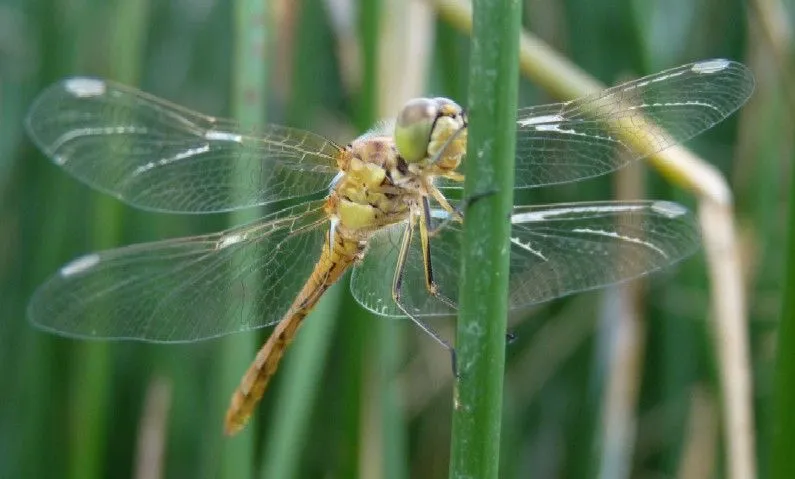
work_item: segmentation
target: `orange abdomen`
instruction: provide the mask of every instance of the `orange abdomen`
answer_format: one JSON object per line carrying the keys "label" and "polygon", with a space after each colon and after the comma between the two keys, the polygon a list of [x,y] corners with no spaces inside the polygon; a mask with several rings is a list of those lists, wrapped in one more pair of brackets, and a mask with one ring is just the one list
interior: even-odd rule
{"label": "orange abdomen", "polygon": [[225,428],[226,435],[232,435],[240,431],[246,424],[254,409],[262,397],[271,378],[275,373],[287,347],[292,341],[303,320],[311,311],[325,292],[363,252],[364,243],[344,239],[336,234],[334,248],[330,250],[327,238],[321,256],[308,280],[283,318],[278,324],[249,367],[233,395],[226,415]]}

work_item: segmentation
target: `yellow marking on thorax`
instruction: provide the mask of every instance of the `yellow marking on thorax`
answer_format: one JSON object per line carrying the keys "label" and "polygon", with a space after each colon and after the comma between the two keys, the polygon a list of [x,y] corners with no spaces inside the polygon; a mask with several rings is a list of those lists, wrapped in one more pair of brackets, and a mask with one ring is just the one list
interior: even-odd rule
{"label": "yellow marking on thorax", "polygon": [[400,197],[396,197],[396,189],[387,176],[387,171],[395,169],[398,157],[391,137],[366,137],[355,141],[349,146],[344,164],[344,175],[335,188],[330,200],[331,208],[343,227],[348,230],[372,230],[398,220],[408,214],[409,206]]}

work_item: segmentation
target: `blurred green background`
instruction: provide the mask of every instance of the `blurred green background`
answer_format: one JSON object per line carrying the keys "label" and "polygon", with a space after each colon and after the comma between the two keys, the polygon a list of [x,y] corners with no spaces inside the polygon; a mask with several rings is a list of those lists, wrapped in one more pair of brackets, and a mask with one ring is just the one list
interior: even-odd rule
{"label": "blurred green background", "polygon": [[[309,320],[259,408],[257,421],[241,437],[223,438],[221,420],[230,394],[267,331],[189,345],[155,345],[119,342],[83,342],[55,337],[32,328],[25,318],[26,303],[36,286],[69,259],[93,250],[220,229],[242,217],[180,217],[136,211],[85,187],[55,167],[28,141],[21,122],[36,93],[66,75],[97,75],[126,83],[203,113],[279,123],[314,130],[344,143],[399,107],[405,96],[426,93],[466,101],[469,39],[442,19],[422,0],[273,0],[266,2],[107,0],[0,0],[0,477],[446,477],[449,454],[452,378],[447,354],[409,323],[371,317],[352,300],[345,285],[336,286]],[[501,477],[726,477],[720,391],[710,319],[709,284],[702,253],[672,268],[635,284],[634,289],[618,288],[557,300],[510,319],[517,339],[508,346]],[[699,59],[723,57],[746,62],[757,76],[757,91],[743,110],[688,145],[718,167],[732,185],[747,296],[756,422],[756,447],[760,477],[767,477],[769,466],[777,325],[782,305],[788,194],[793,142],[793,84],[790,65],[794,2],[689,0],[527,0],[524,26],[601,81],[611,84]],[[617,176],[641,197],[673,199],[695,208],[696,199],[641,164]],[[532,200],[606,199],[615,196],[616,174],[571,186],[529,192]],[[610,424],[612,401],[608,378],[627,368],[629,390],[618,405],[626,424]],[[520,105],[556,100],[524,78],[520,85]],[[260,88],[262,111],[246,114],[240,85]],[[629,326],[617,319],[627,293],[642,307]],[[237,47],[253,34],[267,39],[255,53]],[[452,324],[439,324],[442,333],[452,338]]]}

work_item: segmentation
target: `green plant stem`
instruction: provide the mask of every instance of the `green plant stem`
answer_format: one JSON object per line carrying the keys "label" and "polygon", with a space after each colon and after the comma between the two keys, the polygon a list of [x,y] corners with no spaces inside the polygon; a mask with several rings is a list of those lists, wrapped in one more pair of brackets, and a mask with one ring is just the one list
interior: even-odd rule
{"label": "green plant stem", "polygon": [[793,447],[795,443],[795,410],[792,406],[795,401],[795,360],[792,355],[795,350],[795,187],[795,173],[791,181],[789,207],[789,228],[786,255],[785,285],[782,296],[783,300],[781,321],[779,326],[776,371],[775,375],[774,406],[772,433],[770,475],[771,479],[782,479],[795,477],[795,463],[792,459]]}
{"label": "green plant stem", "polygon": [[521,13],[520,2],[510,0],[494,1],[481,0],[474,3],[469,85],[469,132],[464,191],[465,197],[470,198],[486,195],[470,203],[465,212],[459,312],[457,332],[458,374],[454,392],[453,430],[450,477],[496,478],[498,473],[509,271],[509,248],[510,225],[508,220],[513,201],[516,106],[518,82],[518,41]]}
{"label": "green plant stem", "polygon": [[[268,4],[260,0],[236,0],[233,5],[234,56],[232,90],[232,109],[234,117],[246,128],[265,123],[266,94],[268,87],[268,70],[266,60],[268,56],[268,29],[269,25]],[[255,356],[258,344],[256,334],[243,334],[224,339],[221,348],[221,391],[227,398],[238,385],[241,377]],[[256,421],[252,418],[251,423],[233,438],[223,440],[221,460],[221,476],[232,478],[254,477]],[[230,214],[230,224],[237,225],[254,220],[262,213],[256,209],[248,209]],[[253,293],[242,300],[244,310],[254,308],[258,289],[256,278],[248,278],[244,289]],[[241,301],[241,298],[230,298],[230,301]],[[246,171],[241,171],[241,175],[247,176]],[[246,177],[243,181],[251,181]],[[217,432],[221,434],[220,426]]]}

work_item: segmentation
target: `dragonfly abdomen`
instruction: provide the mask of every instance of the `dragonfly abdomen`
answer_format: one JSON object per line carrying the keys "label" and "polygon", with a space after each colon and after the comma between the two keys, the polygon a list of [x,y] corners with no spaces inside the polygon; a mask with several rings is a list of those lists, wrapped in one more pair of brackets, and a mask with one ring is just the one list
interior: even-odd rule
{"label": "dragonfly abdomen", "polygon": [[271,378],[275,373],[286,349],[292,341],[304,319],[310,313],[327,289],[336,282],[347,269],[363,255],[366,243],[362,241],[349,239],[338,233],[327,237],[321,256],[309,278],[289,309],[260,350],[244,375],[239,386],[233,395],[227,413],[225,423],[225,432],[229,435],[236,434],[246,425],[254,409],[262,397]]}

